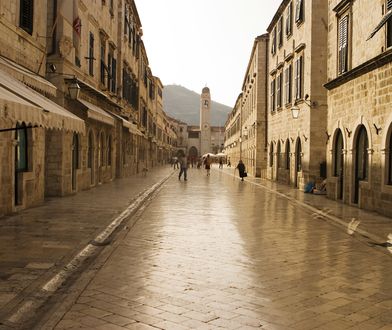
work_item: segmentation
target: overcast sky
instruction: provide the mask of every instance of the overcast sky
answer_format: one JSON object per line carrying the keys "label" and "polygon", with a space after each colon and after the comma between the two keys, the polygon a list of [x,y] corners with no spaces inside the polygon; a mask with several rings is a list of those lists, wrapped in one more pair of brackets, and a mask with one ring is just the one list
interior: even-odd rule
{"label": "overcast sky", "polygon": [[183,86],[200,94],[203,87],[207,85],[210,89],[213,100],[224,104],[233,107],[236,99],[241,91],[242,84],[255,37],[264,33],[282,0],[135,0],[143,28],[143,38],[153,75],[158,76],[164,85],[175,84]]}

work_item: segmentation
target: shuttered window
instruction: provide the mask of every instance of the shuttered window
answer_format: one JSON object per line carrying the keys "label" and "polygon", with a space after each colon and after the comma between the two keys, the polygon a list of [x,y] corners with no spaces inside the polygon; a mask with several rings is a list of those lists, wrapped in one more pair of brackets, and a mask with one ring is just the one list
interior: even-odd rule
{"label": "shuttered window", "polygon": [[[391,47],[392,45],[392,17],[389,17],[386,24],[387,33],[386,36],[386,44],[387,48]],[[392,10],[392,0],[387,0],[386,6],[388,12]]]}
{"label": "shuttered window", "polygon": [[339,32],[338,65],[338,74],[342,74],[348,71],[348,35],[349,21],[349,17],[350,16],[346,15],[340,19],[339,24]]}
{"label": "shuttered window", "polygon": [[90,32],[89,37],[89,48],[88,61],[89,73],[92,77],[94,73],[94,37],[93,33]]}
{"label": "shuttered window", "polygon": [[33,23],[34,5],[34,1],[32,0],[20,0],[20,19],[19,26],[28,33],[32,35],[33,29]]}
{"label": "shuttered window", "polygon": [[295,21],[297,24],[302,22],[304,19],[304,0],[297,0],[296,5],[295,17]]}
{"label": "shuttered window", "polygon": [[286,36],[288,36],[292,34],[292,2],[290,2],[287,7],[286,25]]}
{"label": "shuttered window", "polygon": [[292,97],[292,65],[290,64],[285,70],[285,102],[286,104],[291,103]]}
{"label": "shuttered window", "polygon": [[295,87],[296,89],[295,94],[296,100],[300,99],[302,98],[303,74],[303,56],[301,56],[296,60],[295,65]]}
{"label": "shuttered window", "polygon": [[277,33],[278,47],[280,48],[283,44],[283,18],[281,17],[278,22],[277,27]]}
{"label": "shuttered window", "polygon": [[276,28],[274,28],[272,32],[272,36],[271,49],[271,53],[274,55],[276,52]]}
{"label": "shuttered window", "polygon": [[274,112],[275,110],[275,80],[274,78],[271,82],[270,98],[270,102],[271,108],[270,107],[271,112]]}
{"label": "shuttered window", "polygon": [[276,102],[277,108],[280,108],[282,105],[282,73],[278,74],[276,82]]}

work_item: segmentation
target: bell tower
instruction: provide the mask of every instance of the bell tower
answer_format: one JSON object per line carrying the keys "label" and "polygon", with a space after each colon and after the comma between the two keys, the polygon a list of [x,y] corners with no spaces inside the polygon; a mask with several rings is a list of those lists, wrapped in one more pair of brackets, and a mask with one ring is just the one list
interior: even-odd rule
{"label": "bell tower", "polygon": [[200,151],[201,155],[211,152],[211,129],[210,125],[211,111],[211,100],[210,91],[208,87],[204,87],[202,91],[201,97],[200,108]]}

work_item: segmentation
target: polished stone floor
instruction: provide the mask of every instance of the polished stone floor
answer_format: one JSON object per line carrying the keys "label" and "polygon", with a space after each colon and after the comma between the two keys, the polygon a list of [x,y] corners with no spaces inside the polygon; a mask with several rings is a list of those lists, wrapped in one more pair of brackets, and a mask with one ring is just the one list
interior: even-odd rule
{"label": "polished stone floor", "polygon": [[190,169],[188,175],[188,182],[180,181],[176,175],[172,176],[142,213],[136,223],[117,243],[110,247],[110,256],[56,325],[56,329],[249,329],[255,328],[270,329],[392,329],[392,254],[350,234],[344,228],[323,220],[309,210],[249,181],[241,182],[228,173],[214,169],[208,178],[203,170]]}

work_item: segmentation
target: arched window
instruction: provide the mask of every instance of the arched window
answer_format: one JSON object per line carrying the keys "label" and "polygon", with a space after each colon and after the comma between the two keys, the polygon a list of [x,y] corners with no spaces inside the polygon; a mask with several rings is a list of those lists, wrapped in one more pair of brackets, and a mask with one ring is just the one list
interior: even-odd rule
{"label": "arched window", "polygon": [[363,125],[360,126],[358,134],[356,144],[356,167],[357,179],[361,181],[366,181],[368,178],[368,165],[369,160],[368,155],[368,138],[367,134],[366,129]]}
{"label": "arched window", "polygon": [[271,140],[270,147],[270,152],[269,156],[270,160],[269,158],[270,167],[274,166],[273,165],[274,151],[274,145],[272,141]]}
{"label": "arched window", "polygon": [[334,176],[337,177],[343,174],[340,172],[342,171],[343,167],[343,148],[344,150],[343,141],[343,136],[341,130],[339,129],[336,135],[335,139],[333,155],[334,155]]}
{"label": "arched window", "polygon": [[112,163],[112,139],[110,134],[108,138],[107,149],[107,163],[110,167]]}
{"label": "arched window", "polygon": [[280,141],[278,141],[277,148],[277,168],[280,168],[281,164],[281,145]]}
{"label": "arched window", "polygon": [[290,142],[288,138],[286,141],[285,152],[286,168],[288,171],[290,168]]}

